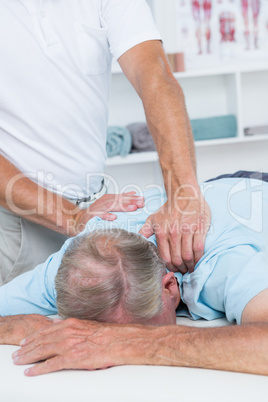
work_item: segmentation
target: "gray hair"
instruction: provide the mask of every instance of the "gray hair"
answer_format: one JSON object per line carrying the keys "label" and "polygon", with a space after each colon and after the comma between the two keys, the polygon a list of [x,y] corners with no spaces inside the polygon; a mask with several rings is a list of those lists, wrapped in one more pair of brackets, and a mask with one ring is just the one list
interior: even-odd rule
{"label": "gray hair", "polygon": [[160,257],[155,246],[140,235],[120,229],[112,229],[108,230],[95,231],[85,235],[79,236],[73,240],[64,255],[55,279],[58,313],[63,318],[76,317],[74,318],[93,320],[103,322],[111,322],[113,313],[119,307],[136,322],[144,322],[160,314],[163,308],[162,296],[162,280],[166,272],[165,264]]}

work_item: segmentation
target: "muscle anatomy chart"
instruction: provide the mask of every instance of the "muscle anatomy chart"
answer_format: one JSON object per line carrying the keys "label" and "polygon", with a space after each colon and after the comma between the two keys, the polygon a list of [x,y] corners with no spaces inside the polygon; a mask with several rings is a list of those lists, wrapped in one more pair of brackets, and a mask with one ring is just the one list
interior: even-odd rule
{"label": "muscle anatomy chart", "polygon": [[233,62],[239,63],[249,59],[255,60],[260,59],[266,59],[268,62],[268,0],[173,0],[173,4],[175,8],[176,22],[176,31],[178,47],[178,51],[184,53],[186,62],[186,69],[193,69]]}
{"label": "muscle anatomy chart", "polygon": [[[249,50],[250,48],[250,34],[254,34],[254,45],[257,50],[259,48],[258,44],[259,28],[258,24],[259,20],[261,5],[261,0],[241,0],[242,13],[244,21],[245,26],[244,37],[245,35],[246,49]],[[252,18],[253,26],[253,32],[250,32],[250,18]]]}
{"label": "muscle anatomy chart", "polygon": [[196,22],[196,36],[198,44],[198,48],[199,54],[203,54],[202,41],[202,22],[204,22],[205,27],[206,49],[207,53],[210,53],[210,46],[211,32],[210,25],[212,6],[212,0],[192,0],[192,11],[193,17]]}

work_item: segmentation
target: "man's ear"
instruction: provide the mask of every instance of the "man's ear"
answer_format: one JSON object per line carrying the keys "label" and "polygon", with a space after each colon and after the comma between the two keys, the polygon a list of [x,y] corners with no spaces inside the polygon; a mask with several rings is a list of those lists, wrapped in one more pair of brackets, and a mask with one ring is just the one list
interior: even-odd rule
{"label": "man's ear", "polygon": [[179,296],[180,298],[180,294],[177,281],[175,276],[173,272],[169,272],[164,276],[162,281],[163,289],[164,290],[168,291],[171,298],[176,298]]}

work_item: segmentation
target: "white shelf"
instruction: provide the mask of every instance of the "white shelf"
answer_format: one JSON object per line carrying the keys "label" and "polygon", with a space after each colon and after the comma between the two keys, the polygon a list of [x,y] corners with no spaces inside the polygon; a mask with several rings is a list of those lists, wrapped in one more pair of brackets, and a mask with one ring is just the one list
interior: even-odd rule
{"label": "white shelf", "polygon": [[192,70],[183,72],[177,72],[173,74],[177,78],[194,78],[210,76],[225,75],[241,73],[259,72],[268,70],[268,63],[266,62],[264,63],[252,64],[250,63],[234,65],[227,65],[224,67],[222,67],[211,69]]}
{"label": "white shelf", "polygon": [[225,69],[220,68],[222,69],[218,69],[208,70],[210,69],[202,70],[196,70],[181,72],[175,72],[174,74],[175,78],[179,79],[182,78],[195,78],[211,76],[225,75],[234,74],[237,72],[232,68],[223,68]]}
{"label": "white shelf", "polygon": [[125,157],[117,156],[110,158],[107,159],[107,161],[106,165],[109,166],[125,165],[134,164],[146,163],[150,162],[154,162],[158,161],[158,156],[157,152],[140,152],[142,153],[138,153],[130,154]]}
{"label": "white shelf", "polygon": [[[142,152],[138,153],[130,154],[125,157],[117,156],[107,159],[107,167],[113,166],[126,165],[136,164],[158,162],[158,156],[157,152]],[[268,132],[265,136],[265,134],[252,136],[237,137],[221,139],[209,140],[204,140],[195,142],[196,149],[197,148],[212,146],[227,145],[258,142],[264,141],[268,141]]]}
{"label": "white shelf", "polygon": [[264,141],[268,141],[268,132],[267,134],[257,135],[238,137],[226,138],[211,140],[203,140],[195,142],[195,146],[198,147],[212,146],[223,145],[229,145],[243,143],[257,142]]}
{"label": "white shelf", "polygon": [[[244,64],[228,65],[222,67],[210,69],[206,68],[197,70],[192,70],[181,72],[175,72],[174,75],[177,79],[180,78],[194,78],[210,76],[224,75],[240,73],[246,73],[264,71],[268,70],[268,62],[261,62],[257,64],[248,62]],[[119,74],[124,73],[117,61],[113,61],[112,66],[112,74]]]}

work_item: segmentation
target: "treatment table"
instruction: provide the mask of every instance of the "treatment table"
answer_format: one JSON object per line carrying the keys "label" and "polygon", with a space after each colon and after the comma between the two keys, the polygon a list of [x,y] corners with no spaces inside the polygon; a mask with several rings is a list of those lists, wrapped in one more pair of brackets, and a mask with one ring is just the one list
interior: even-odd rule
{"label": "treatment table", "polygon": [[[116,367],[104,370],[90,371],[78,371],[72,370],[58,372],[36,377],[26,377],[23,372],[27,366],[14,366],[10,355],[19,348],[15,346],[0,346],[0,402],[116,402],[206,402],[268,402],[268,377],[262,376],[201,369],[151,366],[126,366]],[[202,320],[195,322],[185,318],[177,318],[177,324],[195,326],[218,326],[229,325],[225,319],[221,319],[209,322]]]}

